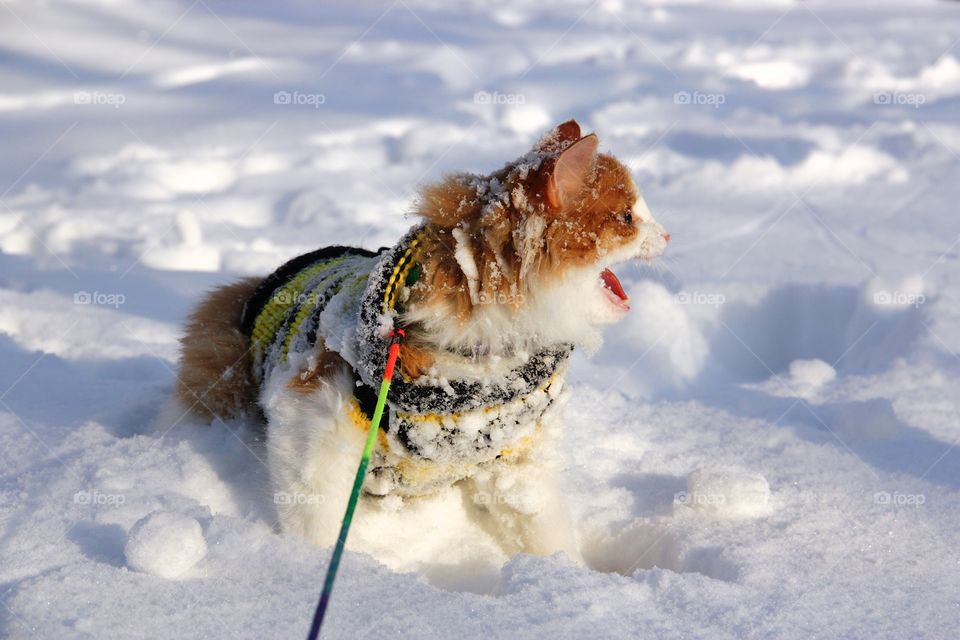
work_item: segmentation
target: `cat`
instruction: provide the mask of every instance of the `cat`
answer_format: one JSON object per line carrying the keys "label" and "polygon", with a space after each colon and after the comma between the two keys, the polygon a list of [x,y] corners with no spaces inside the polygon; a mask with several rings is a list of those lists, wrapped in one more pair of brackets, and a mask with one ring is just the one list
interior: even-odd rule
{"label": "cat", "polygon": [[562,501],[557,474],[558,410],[567,394],[563,378],[572,348],[597,349],[603,326],[623,319],[629,310],[629,299],[610,265],[634,259],[652,260],[663,252],[670,237],[651,215],[627,168],[611,155],[599,153],[596,134],[584,135],[573,119],[554,127],[526,154],[489,175],[455,174],[422,189],[415,208],[420,220],[396,245],[375,252],[349,247],[326,247],[288,262],[268,278],[248,278],[213,291],[196,307],[185,328],[176,398],[204,419],[261,413],[266,423],[267,461],[281,527],[324,547],[334,544],[363,445],[392,330],[404,329],[397,374],[352,530],[349,548],[375,552],[385,504],[396,518],[442,492],[461,490],[505,553],[566,554],[579,562],[577,540]]}

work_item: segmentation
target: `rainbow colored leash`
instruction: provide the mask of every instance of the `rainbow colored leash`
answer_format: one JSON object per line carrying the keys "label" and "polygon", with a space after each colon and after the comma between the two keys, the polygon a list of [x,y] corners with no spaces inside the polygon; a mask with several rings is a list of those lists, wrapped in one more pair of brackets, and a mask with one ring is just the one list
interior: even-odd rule
{"label": "rainbow colored leash", "polygon": [[390,335],[391,341],[386,365],[374,413],[372,417],[365,444],[338,537],[326,575],[322,592],[315,613],[307,640],[317,640],[329,601],[349,530],[376,439],[399,352],[400,344],[406,333],[401,329],[394,329]]}

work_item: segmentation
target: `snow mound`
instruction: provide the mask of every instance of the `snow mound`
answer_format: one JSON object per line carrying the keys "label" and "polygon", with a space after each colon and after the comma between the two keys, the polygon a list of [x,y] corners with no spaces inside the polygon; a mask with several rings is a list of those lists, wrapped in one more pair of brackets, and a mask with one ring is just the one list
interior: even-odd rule
{"label": "snow mound", "polygon": [[194,518],[174,512],[157,510],[139,520],[130,531],[124,551],[128,566],[134,570],[168,579],[174,579],[184,575],[207,555],[207,547],[200,523]]}
{"label": "snow mound", "polygon": [[789,368],[790,380],[797,385],[805,385],[813,387],[819,387],[830,382],[836,378],[836,371],[832,366],[820,359],[801,359],[791,362]]}

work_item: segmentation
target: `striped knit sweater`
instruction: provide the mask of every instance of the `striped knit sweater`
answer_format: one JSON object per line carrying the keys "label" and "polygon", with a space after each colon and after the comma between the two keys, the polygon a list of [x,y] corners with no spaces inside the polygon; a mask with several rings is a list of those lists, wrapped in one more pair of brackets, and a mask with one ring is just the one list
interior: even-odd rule
{"label": "striped knit sweater", "polygon": [[[349,247],[328,247],[291,260],[265,279],[245,306],[241,326],[250,339],[254,358],[254,374],[263,389],[274,374],[292,375],[291,367],[300,367],[319,341],[342,356],[354,370],[356,386],[348,411],[359,428],[367,429],[386,358],[389,332],[401,314],[408,287],[420,277],[419,248],[423,225],[413,228],[396,246],[375,252]],[[369,493],[419,495],[473,474],[482,464],[523,454],[539,435],[543,420],[562,390],[562,377],[572,346],[564,344],[535,353],[492,381],[489,376],[448,379],[433,371],[415,380],[398,377],[392,385],[380,438],[364,489]],[[443,354],[447,360],[467,359],[457,354]]]}

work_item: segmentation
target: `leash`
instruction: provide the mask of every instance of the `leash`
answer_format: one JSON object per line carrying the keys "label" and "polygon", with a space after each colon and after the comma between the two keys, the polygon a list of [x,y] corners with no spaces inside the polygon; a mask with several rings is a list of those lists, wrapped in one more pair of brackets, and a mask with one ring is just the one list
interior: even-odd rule
{"label": "leash", "polygon": [[390,332],[390,343],[386,366],[377,401],[356,475],[338,537],[325,578],[324,584],[307,640],[317,640],[329,601],[349,530],[376,439],[388,395],[401,342],[405,335],[404,329],[396,329]]}

